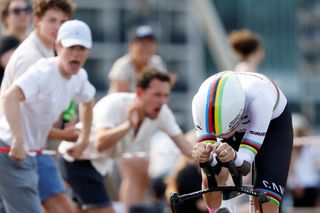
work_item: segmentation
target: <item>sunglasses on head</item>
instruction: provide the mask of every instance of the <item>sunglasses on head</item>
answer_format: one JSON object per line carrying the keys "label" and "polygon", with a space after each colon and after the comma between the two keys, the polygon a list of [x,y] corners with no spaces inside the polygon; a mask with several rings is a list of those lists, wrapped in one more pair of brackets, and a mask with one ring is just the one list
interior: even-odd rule
{"label": "sunglasses on head", "polygon": [[28,6],[23,8],[21,7],[16,7],[11,9],[10,12],[11,12],[16,15],[20,15],[22,12],[23,14],[23,12],[28,14],[32,12],[32,10],[31,6]]}

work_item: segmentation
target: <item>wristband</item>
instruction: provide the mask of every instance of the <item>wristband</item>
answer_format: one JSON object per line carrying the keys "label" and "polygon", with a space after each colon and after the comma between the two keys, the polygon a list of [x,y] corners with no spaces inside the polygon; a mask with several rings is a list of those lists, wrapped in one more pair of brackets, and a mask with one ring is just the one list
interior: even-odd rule
{"label": "wristband", "polygon": [[238,153],[237,151],[237,155],[235,160],[234,161],[236,167],[239,167],[243,165],[244,161],[248,162],[248,163],[252,164],[252,163],[254,159],[251,159],[250,155],[244,152],[239,151]]}
{"label": "wristband", "polygon": [[240,154],[242,153],[237,153],[236,155],[236,159],[235,157],[234,162],[236,167],[240,167],[243,163],[244,160],[242,155]]}

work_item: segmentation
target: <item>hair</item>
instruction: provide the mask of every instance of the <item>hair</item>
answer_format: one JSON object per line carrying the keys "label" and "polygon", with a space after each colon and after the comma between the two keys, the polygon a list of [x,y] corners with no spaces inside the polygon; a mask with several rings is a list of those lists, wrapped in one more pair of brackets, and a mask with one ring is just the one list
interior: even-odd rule
{"label": "hair", "polygon": [[170,85],[170,79],[169,75],[154,68],[146,68],[148,69],[144,70],[142,75],[140,79],[138,79],[137,86],[143,89],[147,89],[149,86],[152,80],[156,79],[164,82],[168,82]]}
{"label": "hair", "polygon": [[262,43],[260,37],[256,34],[246,29],[244,29],[240,30],[232,31],[229,36],[229,41],[236,54],[240,59],[240,60],[244,60],[248,58],[249,55],[253,53],[262,46]]}
{"label": "hair", "polygon": [[69,18],[73,15],[75,9],[75,5],[70,1],[72,0],[34,0],[33,7],[33,12],[34,16],[41,17],[50,9],[56,9],[60,10],[66,14]]}
{"label": "hair", "polygon": [[21,42],[20,41],[17,37],[13,36],[4,36],[0,38],[0,57],[8,51],[16,48],[20,45]]}
{"label": "hair", "polygon": [[292,116],[292,120],[294,135],[295,137],[299,137],[311,135],[312,131],[312,128],[310,123],[307,117],[302,114],[298,113],[293,113]]}
{"label": "hair", "polygon": [[[20,38],[18,38],[14,36],[2,36],[0,39],[0,58],[6,53],[11,50],[15,50],[20,44],[21,43],[19,39]],[[3,70],[5,69],[5,65],[1,63],[3,62],[1,60],[0,65],[0,70],[4,71]],[[0,74],[0,75],[0,76],[4,74]],[[1,76],[0,78],[1,79]],[[0,81],[1,83],[1,80]]]}
{"label": "hair", "polygon": [[[5,19],[9,14],[9,7],[11,2],[16,0],[1,0],[0,3],[1,19],[4,24],[6,22],[4,21]],[[28,6],[31,6],[30,2],[27,0],[22,0],[26,2]]]}

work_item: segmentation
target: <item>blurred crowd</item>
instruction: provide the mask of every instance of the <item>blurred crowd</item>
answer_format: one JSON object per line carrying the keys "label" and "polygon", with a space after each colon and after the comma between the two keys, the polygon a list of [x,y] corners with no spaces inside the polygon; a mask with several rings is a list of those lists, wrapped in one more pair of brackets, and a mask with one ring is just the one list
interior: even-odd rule
{"label": "blurred crowd", "polygon": [[[83,157],[73,158],[68,151],[78,139],[80,128],[78,109],[75,102],[71,102],[52,128],[45,149],[59,149],[65,156],[54,156],[38,157],[37,162],[42,166],[38,170],[39,177],[57,179],[53,186],[48,186],[50,181],[39,184],[39,191],[50,191],[40,198],[44,212],[128,212],[151,213],[170,212],[169,199],[171,191],[183,194],[201,189],[201,176],[200,169],[190,157],[191,148],[195,141],[194,130],[184,134],[175,120],[174,114],[167,105],[171,87],[179,80],[179,76],[169,71],[161,56],[157,55],[157,36],[149,25],[137,26],[129,42],[128,51],[115,61],[111,69],[106,71],[106,80],[110,85],[108,94],[94,106],[92,128],[95,134],[89,139],[95,142],[92,152],[83,147]],[[56,56],[55,43],[60,25],[72,17],[75,7],[71,0],[35,0],[31,3],[27,0],[0,0],[2,28],[0,42],[0,78],[5,80],[1,87],[1,96],[14,81],[39,59]],[[298,207],[320,207],[320,163],[320,148],[313,134],[312,128],[306,117],[300,114],[293,114],[294,133],[297,140],[293,151],[285,201],[283,205]],[[238,62],[234,69],[236,71],[258,72],[264,57],[264,45],[260,36],[246,29],[230,32],[229,41]],[[161,74],[159,80],[168,77],[170,88],[158,103],[152,96],[148,96],[153,84],[147,81],[145,74],[151,70]],[[186,213],[207,212],[207,208],[200,197],[189,201],[178,207],[176,211]],[[150,107],[158,104],[150,114],[155,113],[154,118],[158,119],[155,124],[140,115],[137,109]],[[5,212],[7,203],[1,202],[0,212]],[[155,85],[155,88],[167,89],[163,86]],[[104,140],[115,141],[107,145]],[[121,148],[117,145],[119,141],[124,144]],[[54,187],[60,189],[56,191],[49,189]],[[43,175],[49,171],[54,173]],[[123,95],[130,92],[131,96]],[[133,99],[136,95],[140,100]],[[112,121],[103,120],[112,118]],[[64,181],[62,186],[59,181]]]}

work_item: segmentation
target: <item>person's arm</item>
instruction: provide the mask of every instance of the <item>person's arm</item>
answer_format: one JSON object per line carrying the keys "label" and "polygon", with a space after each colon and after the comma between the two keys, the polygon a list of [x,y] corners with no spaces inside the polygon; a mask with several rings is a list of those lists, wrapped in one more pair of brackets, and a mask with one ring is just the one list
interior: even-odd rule
{"label": "person's arm", "polygon": [[21,123],[21,119],[20,102],[24,101],[25,97],[23,92],[18,86],[14,85],[15,86],[12,86],[3,94],[2,99],[3,108],[4,114],[7,120],[11,130],[12,131],[13,139],[9,155],[12,159],[19,160],[23,160],[25,157],[24,143],[23,132]]}
{"label": "person's arm", "polygon": [[96,130],[96,134],[95,147],[98,152],[101,152],[111,147],[112,147],[126,135],[131,128],[131,125],[129,119],[121,124],[113,128],[97,128]]}
{"label": "person's arm", "polygon": [[77,117],[74,109],[76,104],[75,101],[71,101],[68,106],[61,115],[50,130],[48,135],[48,139],[59,140],[61,141],[64,140],[72,142],[78,141],[77,140],[79,136],[79,128],[76,128],[75,125],[77,122]]}
{"label": "person's arm", "polygon": [[69,127],[62,129],[58,128],[54,128],[56,127],[51,128],[48,136],[49,139],[58,140],[63,140],[76,142],[79,136],[79,129],[75,127],[71,126]]}
{"label": "person's arm", "polygon": [[82,127],[78,140],[73,148],[71,148],[68,152],[70,155],[76,158],[79,158],[84,150],[88,144],[91,130],[92,122],[92,113],[94,104],[94,100],[92,98],[92,100],[86,103],[81,103],[80,106],[80,122],[82,123]]}
{"label": "person's arm", "polygon": [[235,165],[238,167],[242,165],[244,161],[248,161],[251,165],[255,157],[261,148],[269,127],[272,118],[273,110],[274,105],[276,100],[275,99],[270,91],[271,90],[261,90],[258,91],[255,99],[251,101],[251,102],[248,106],[247,112],[250,119],[249,125],[241,142],[239,149],[237,153],[237,157],[235,160]]}
{"label": "person's arm", "polygon": [[127,82],[122,81],[117,79],[111,79],[110,84],[110,92],[131,92]]}
{"label": "person's arm", "polygon": [[127,56],[123,56],[116,60],[113,65],[110,71],[108,76],[108,80],[110,85],[109,92],[132,92],[129,87],[130,77],[133,74],[130,74],[131,68],[129,60]]}
{"label": "person's arm", "polygon": [[185,136],[182,134],[181,134],[174,136],[170,136],[171,138],[175,143],[179,149],[180,149],[183,154],[190,158],[192,158],[192,146],[195,144],[192,144],[186,140]]}
{"label": "person's arm", "polygon": [[[140,100],[138,99],[134,99],[128,107],[127,112],[123,112],[127,114],[127,119],[120,124],[116,126],[111,128],[107,128],[97,127],[96,132],[96,137],[95,146],[96,150],[100,152],[105,150],[113,146],[119,141],[132,129],[136,130],[139,128],[139,124],[141,124],[144,118],[143,114],[139,113],[141,109],[143,106]],[[103,118],[108,120],[108,117]],[[122,111],[118,111],[119,114]]]}

